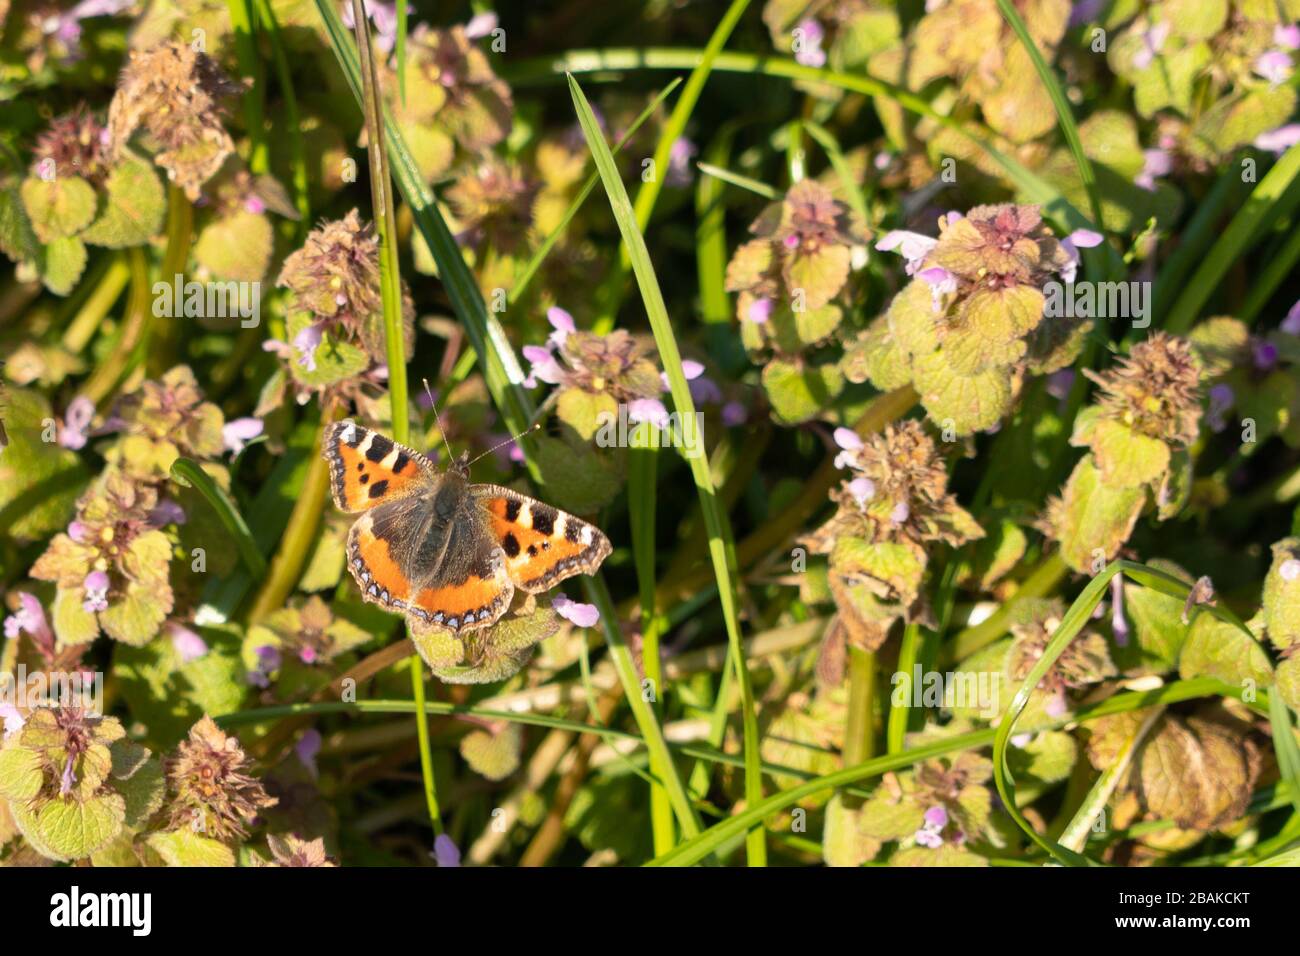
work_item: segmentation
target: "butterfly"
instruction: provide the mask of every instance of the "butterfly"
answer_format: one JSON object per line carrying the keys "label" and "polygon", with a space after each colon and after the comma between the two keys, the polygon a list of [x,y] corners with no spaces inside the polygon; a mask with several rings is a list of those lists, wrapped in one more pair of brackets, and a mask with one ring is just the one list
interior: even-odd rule
{"label": "butterfly", "polygon": [[608,538],[590,523],[505,487],[469,482],[469,455],[463,454],[441,473],[428,458],[348,419],[328,427],[321,452],[329,466],[334,504],[345,513],[362,513],[348,532],[346,561],[366,600],[405,614],[412,619],[458,632],[477,630],[495,623],[509,607],[516,589],[532,594],[546,591],[572,575],[594,573],[612,549]]}

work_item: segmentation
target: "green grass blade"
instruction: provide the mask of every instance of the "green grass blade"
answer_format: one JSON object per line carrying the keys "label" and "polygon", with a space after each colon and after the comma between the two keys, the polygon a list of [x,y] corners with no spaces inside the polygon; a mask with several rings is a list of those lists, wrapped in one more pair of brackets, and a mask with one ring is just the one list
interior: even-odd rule
{"label": "green grass blade", "polygon": [[780,194],[777,190],[758,180],[735,173],[707,162],[701,162],[696,164],[700,172],[707,176],[744,189],[770,201],[774,201],[780,198]]}
{"label": "green grass blade", "polygon": [[1274,748],[1281,777],[1288,782],[1291,798],[1297,812],[1300,813],[1300,747],[1295,739],[1290,711],[1280,692],[1275,687],[1269,695],[1269,711]]}
{"label": "green grass blade", "polygon": [[[379,246],[381,299],[384,324],[393,437],[398,443],[409,444],[409,407],[407,397],[406,362],[403,327],[401,283],[391,179],[384,142],[384,128],[377,67],[373,61],[368,22],[361,0],[352,0],[357,46],[362,74],[363,104],[367,134],[373,214]],[[416,653],[407,659],[416,714],[417,738],[423,786],[429,816],[435,835],[443,832],[433,767],[427,718],[425,714],[424,662]]]}
{"label": "green grass blade", "polygon": [[1189,330],[1231,266],[1249,250],[1258,236],[1260,225],[1272,214],[1275,206],[1300,174],[1300,143],[1288,149],[1258,184],[1202,261],[1171,308],[1165,327],[1176,334],[1184,334]]}
{"label": "green grass blade", "polygon": [[[694,67],[663,129],[653,157],[655,175],[648,181],[643,182],[636,197],[634,208],[637,225],[643,232],[647,227],[665,179],[672,147],[682,135],[712,70],[715,61],[739,20],[749,5],[750,0],[733,0],[708,41],[699,60]],[[621,261],[625,269],[630,263],[626,244]]]}
{"label": "green grass blade", "polygon": [[[553,247],[565,231],[599,181],[598,173],[592,172],[556,227],[544,240],[518,275],[509,296],[509,302],[513,304],[520,300]],[[681,78],[674,78],[646,107],[612,147],[612,152],[617,155],[650,116],[681,82]]]}
{"label": "green grass blade", "polygon": [[1085,153],[1069,103],[1058,80],[1031,36],[1023,19],[1009,0],[996,0],[999,9],[1018,37],[1047,91],[1057,114],[1059,126],[1074,160],[1088,198],[1093,221],[1102,228],[1103,220],[1095,173],[1089,160]]}
{"label": "green grass blade", "polygon": [[[695,838],[686,840],[669,853],[650,861],[649,866],[687,866],[695,864],[755,824],[805,799],[829,790],[844,789],[855,783],[908,767],[927,759],[984,747],[994,742],[997,729],[988,728],[928,743],[899,754],[882,756],[811,780],[780,792],[714,825]],[[1203,677],[1174,682],[1152,691],[1122,693],[1048,724],[1049,729],[1155,706],[1167,705],[1210,696],[1241,698],[1243,688],[1224,683],[1216,678]]]}
{"label": "green grass blade", "polygon": [[[726,236],[726,211],[723,201],[723,185],[712,177],[699,175],[696,186],[695,209],[697,221],[696,234],[696,250],[697,272],[702,318],[705,323],[719,325],[730,322],[732,313],[725,287],[725,275],[728,259]],[[717,136],[705,152],[711,164],[725,164],[731,151],[732,132],[727,130]]]}
{"label": "green grass blade", "polygon": [[[881,96],[914,113],[928,118],[974,143],[1000,168],[1025,201],[1042,205],[1045,214],[1067,230],[1098,227],[1050,184],[993,145],[991,134],[972,122],[955,119],[937,111],[925,98],[870,76],[805,66],[789,58],[725,51],[718,54],[712,66],[715,71],[755,74],[829,85],[870,96]],[[598,73],[597,79],[616,76],[619,71],[642,69],[692,69],[704,55],[700,49],[662,48],[613,48],[600,50],[571,50],[563,54],[519,62],[506,75],[514,84],[558,78],[567,73]],[[1107,247],[1109,256],[1117,263],[1119,255]]]}
{"label": "green grass blade", "polygon": [[805,120],[802,125],[807,132],[823,149],[842,186],[847,203],[865,224],[869,223],[869,214],[865,197],[858,185],[841,148],[835,138],[823,127],[811,121]]}
{"label": "green grass blade", "polygon": [[252,576],[259,578],[266,573],[267,563],[256,543],[245,520],[232,500],[195,461],[184,457],[176,458],[171,468],[171,476],[181,484],[194,487],[213,508],[226,531],[231,535],[242,562]]}
{"label": "green grass blade", "polygon": [[1178,245],[1159,269],[1152,292],[1152,314],[1157,325],[1172,303],[1174,294],[1184,286],[1187,274],[1195,263],[1202,259],[1219,232],[1219,220],[1224,211],[1239,202],[1248,190],[1236,165],[1227,168],[1207,193],[1196,205],[1195,212],[1179,236]]}
{"label": "green grass blade", "polygon": [[[681,357],[656,276],[629,199],[612,156],[579,84],[570,76],[569,85],[577,114],[600,175],[630,258],[670,388],[676,415],[694,417],[696,409],[683,371]],[[762,788],[757,721],[749,677],[742,650],[736,603],[734,559],[728,561],[730,542],[716,497],[706,456],[699,454],[687,458],[697,487],[709,537],[709,548],[740,687],[745,759],[745,798],[751,805],[762,800]],[[750,865],[763,865],[767,857],[762,829],[755,826],[746,841]]]}

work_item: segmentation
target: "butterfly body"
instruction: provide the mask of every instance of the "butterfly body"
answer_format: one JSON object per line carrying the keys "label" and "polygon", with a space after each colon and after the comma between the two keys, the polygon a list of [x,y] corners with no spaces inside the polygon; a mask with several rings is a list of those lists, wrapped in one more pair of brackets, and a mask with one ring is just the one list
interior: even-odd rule
{"label": "butterfly body", "polygon": [[349,420],[333,424],[327,431],[322,453],[330,467],[332,495],[341,511],[361,514],[348,534],[347,563],[365,599],[423,622],[457,632],[481,629],[495,623],[509,606],[516,588],[531,594],[545,591],[574,574],[594,572],[611,550],[607,538],[591,524],[506,487],[470,483],[467,456],[461,456],[446,472],[439,472],[426,457]]}

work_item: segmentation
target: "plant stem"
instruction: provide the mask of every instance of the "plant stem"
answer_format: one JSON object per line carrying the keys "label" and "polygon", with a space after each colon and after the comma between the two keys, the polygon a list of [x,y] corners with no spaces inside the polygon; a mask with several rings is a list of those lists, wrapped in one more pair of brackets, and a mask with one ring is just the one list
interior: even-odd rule
{"label": "plant stem", "polygon": [[120,253],[112,256],[110,263],[67,327],[62,338],[63,347],[72,353],[80,353],[90,341],[105,316],[115,303],[128,282],[131,272],[126,256]]}

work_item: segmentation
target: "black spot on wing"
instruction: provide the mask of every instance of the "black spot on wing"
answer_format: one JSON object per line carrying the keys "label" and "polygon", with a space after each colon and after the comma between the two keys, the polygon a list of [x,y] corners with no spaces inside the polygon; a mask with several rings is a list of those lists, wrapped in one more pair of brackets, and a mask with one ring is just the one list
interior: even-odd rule
{"label": "black spot on wing", "polygon": [[565,521],[565,536],[568,541],[575,543],[579,542],[580,533],[581,529],[578,521],[570,517]]}
{"label": "black spot on wing", "polygon": [[400,474],[410,461],[410,456],[404,452],[399,450],[398,454],[392,467],[392,471],[396,474]]}
{"label": "black spot on wing", "polygon": [[385,436],[375,433],[372,437],[370,445],[366,453],[366,458],[374,462],[380,462],[391,452],[394,446],[392,441]]}
{"label": "black spot on wing", "polygon": [[520,545],[516,537],[513,533],[508,533],[504,538],[502,542],[502,546],[508,557],[513,558],[517,556],[520,552]]}
{"label": "black spot on wing", "polygon": [[386,493],[388,486],[388,480],[380,480],[370,487],[369,492],[369,496],[373,499],[381,497]]}
{"label": "black spot on wing", "polygon": [[508,499],[506,503],[505,512],[505,519],[509,522],[516,522],[518,518],[521,508],[521,504],[518,500]]}
{"label": "black spot on wing", "polygon": [[362,473],[359,477],[358,481],[362,484],[368,483],[370,477],[368,473]]}
{"label": "black spot on wing", "polygon": [[557,514],[555,509],[541,503],[537,503],[531,508],[532,526],[533,530],[548,536],[553,533]]}

